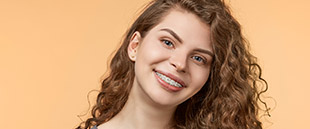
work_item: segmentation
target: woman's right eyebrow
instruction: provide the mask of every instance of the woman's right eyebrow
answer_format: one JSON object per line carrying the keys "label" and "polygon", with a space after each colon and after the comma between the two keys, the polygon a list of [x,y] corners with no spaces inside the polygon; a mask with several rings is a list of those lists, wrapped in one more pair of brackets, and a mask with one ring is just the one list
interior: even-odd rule
{"label": "woman's right eyebrow", "polygon": [[183,41],[173,30],[166,28],[162,28],[164,29],[160,29],[160,31],[164,31],[169,33],[182,44],[183,42]]}

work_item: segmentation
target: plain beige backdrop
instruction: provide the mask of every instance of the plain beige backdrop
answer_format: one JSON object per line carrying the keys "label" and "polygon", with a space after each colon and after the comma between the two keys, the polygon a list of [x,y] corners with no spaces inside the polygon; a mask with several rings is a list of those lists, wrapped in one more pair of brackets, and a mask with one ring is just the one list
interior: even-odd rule
{"label": "plain beige backdrop", "polygon": [[[101,75],[105,73],[109,56],[117,47],[123,35],[141,9],[149,0],[125,0],[119,1],[100,0],[0,0],[0,7],[0,127],[4,129],[72,129],[81,122],[77,115],[85,113],[88,109],[87,96],[88,92],[94,89],[99,89]],[[310,49],[309,35],[310,25],[309,9],[310,1],[306,0],[230,0],[231,8],[234,14],[243,26],[243,32],[252,45],[252,51],[258,58],[263,70],[263,77],[269,82],[269,90],[267,94],[275,99],[276,103],[269,99],[268,101],[273,109],[271,113],[272,117],[263,120],[266,129],[309,129],[310,103],[310,87],[309,83]],[[96,92],[90,94],[90,101],[94,102]]]}

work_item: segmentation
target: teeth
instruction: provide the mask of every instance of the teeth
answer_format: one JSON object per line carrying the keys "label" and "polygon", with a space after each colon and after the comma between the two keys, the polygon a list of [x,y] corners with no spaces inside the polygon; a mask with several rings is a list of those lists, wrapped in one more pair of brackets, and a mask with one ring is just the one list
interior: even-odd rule
{"label": "teeth", "polygon": [[162,80],[171,85],[176,87],[180,87],[178,88],[182,87],[182,85],[168,77],[160,73],[156,72],[156,73]]}

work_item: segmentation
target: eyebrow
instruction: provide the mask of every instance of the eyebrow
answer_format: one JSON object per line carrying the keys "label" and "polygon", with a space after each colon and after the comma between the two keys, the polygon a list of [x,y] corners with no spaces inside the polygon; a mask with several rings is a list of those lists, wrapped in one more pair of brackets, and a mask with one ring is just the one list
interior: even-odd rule
{"label": "eyebrow", "polygon": [[[160,31],[165,31],[169,33],[176,39],[181,43],[183,43],[182,39],[172,30],[167,28],[162,28],[164,29],[160,29]],[[211,56],[212,57],[214,57],[214,55],[211,51],[203,49],[200,49],[198,48],[193,51],[195,51],[207,54]]]}
{"label": "eyebrow", "polygon": [[164,29],[160,29],[160,31],[165,31],[169,33],[176,39],[181,43],[183,43],[182,39],[173,31],[171,29],[165,28]]}
{"label": "eyebrow", "polygon": [[211,56],[213,59],[214,55],[211,51],[203,49],[198,49],[200,48],[193,50],[195,51],[207,54]]}

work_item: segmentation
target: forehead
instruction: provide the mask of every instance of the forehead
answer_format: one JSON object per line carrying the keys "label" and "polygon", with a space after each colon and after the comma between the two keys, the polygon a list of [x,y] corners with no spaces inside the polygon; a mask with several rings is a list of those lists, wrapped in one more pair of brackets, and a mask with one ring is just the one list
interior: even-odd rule
{"label": "forehead", "polygon": [[160,32],[160,30],[165,29],[170,29],[176,33],[185,43],[189,43],[193,45],[199,46],[205,48],[212,48],[212,46],[210,38],[210,26],[205,23],[197,16],[194,14],[184,10],[180,9],[172,9],[167,15],[163,17],[161,22],[152,29],[151,28],[150,33],[154,32],[155,33]]}

